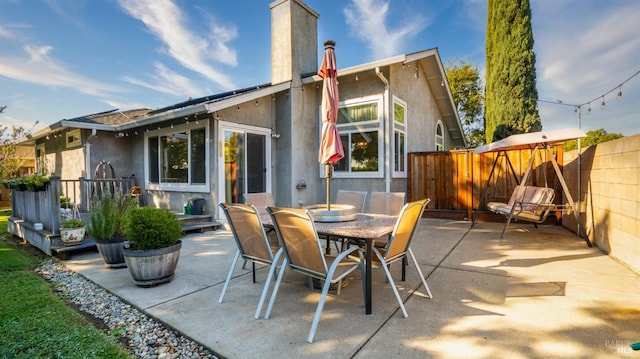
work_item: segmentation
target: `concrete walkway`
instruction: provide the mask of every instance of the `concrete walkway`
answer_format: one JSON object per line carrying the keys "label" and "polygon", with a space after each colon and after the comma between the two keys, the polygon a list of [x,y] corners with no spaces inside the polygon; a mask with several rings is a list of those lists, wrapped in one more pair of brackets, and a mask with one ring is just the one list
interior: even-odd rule
{"label": "concrete walkway", "polygon": [[207,347],[222,357],[235,358],[329,358],[597,358],[640,357],[629,345],[640,340],[640,276],[561,227],[512,223],[503,241],[499,239],[503,223],[479,223],[469,231],[470,223],[435,219],[422,219],[412,247],[435,298],[428,300],[412,265],[407,268],[407,282],[400,281],[400,266],[391,267],[410,317],[403,318],[382,270],[373,270],[373,315],[365,315],[359,271],[355,272],[349,284],[338,297],[329,293],[313,344],[305,342],[320,292],[310,291],[305,278],[290,271],[285,274],[270,320],[252,318],[268,271],[265,267],[259,270],[256,284],[252,283],[250,265],[244,270],[238,265],[224,302],[218,305],[218,298],[236,248],[230,233],[224,230],[188,235],[184,240],[175,279],[170,283],[151,288],[137,288],[126,269],[106,269],[98,253],[79,254],[62,263],[167,325]]}

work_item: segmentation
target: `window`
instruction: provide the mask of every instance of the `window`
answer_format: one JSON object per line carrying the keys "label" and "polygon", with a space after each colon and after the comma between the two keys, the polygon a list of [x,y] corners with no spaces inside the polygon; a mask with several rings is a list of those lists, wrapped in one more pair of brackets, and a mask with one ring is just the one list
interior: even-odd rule
{"label": "window", "polygon": [[[345,153],[345,157],[334,166],[334,177],[382,177],[382,171],[380,158],[382,158],[381,134],[382,112],[382,96],[370,97],[346,101],[341,105],[338,116],[337,125]],[[324,175],[324,170],[321,165],[320,173]]]}
{"label": "window", "polygon": [[392,155],[393,161],[393,177],[406,177],[406,163],[407,159],[406,152],[406,103],[399,99],[394,97],[393,110],[394,108],[393,135],[393,151]]}
{"label": "window", "polygon": [[75,130],[71,130],[66,133],[66,147],[69,148],[79,146],[81,145],[81,133],[80,129],[73,129]]}
{"label": "window", "polygon": [[444,134],[443,126],[441,121],[438,121],[436,125],[435,142],[435,150],[438,151],[444,151],[445,149]]}
{"label": "window", "polygon": [[197,127],[185,125],[169,129],[154,131],[155,133],[145,134],[146,158],[146,175],[149,185],[149,189],[203,191],[208,191],[207,179],[208,168],[207,133],[208,128],[201,125]]}

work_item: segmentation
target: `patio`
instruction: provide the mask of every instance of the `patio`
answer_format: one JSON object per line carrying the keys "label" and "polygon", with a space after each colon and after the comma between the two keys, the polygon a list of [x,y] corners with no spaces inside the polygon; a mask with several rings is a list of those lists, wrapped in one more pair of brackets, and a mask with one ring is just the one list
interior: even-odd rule
{"label": "patio", "polygon": [[[420,284],[415,271],[409,268],[406,282],[397,281],[410,317],[403,318],[381,270],[373,270],[373,314],[365,316],[359,272],[354,272],[350,285],[337,297],[330,292],[313,344],[307,344],[306,338],[320,293],[309,291],[305,277],[287,271],[269,320],[254,320],[253,316],[268,269],[258,270],[257,283],[252,283],[250,265],[244,271],[238,266],[223,303],[217,301],[236,248],[230,232],[222,230],[188,235],[184,240],[175,279],[170,283],[152,288],[137,288],[126,269],[106,269],[98,252],[78,254],[63,263],[70,269],[76,271],[174,329],[206,346],[221,356],[234,358],[281,357],[318,357],[493,358],[497,357],[526,358],[566,357],[571,358],[616,357],[634,355],[628,344],[640,341],[640,276],[595,248],[590,248],[572,233],[559,226],[534,226],[524,223],[512,223],[503,241],[499,239],[503,223],[479,223],[470,231],[470,222],[423,218],[412,246],[434,296],[432,300],[424,297],[424,287],[409,293]],[[396,279],[400,277],[399,266],[391,268]]]}

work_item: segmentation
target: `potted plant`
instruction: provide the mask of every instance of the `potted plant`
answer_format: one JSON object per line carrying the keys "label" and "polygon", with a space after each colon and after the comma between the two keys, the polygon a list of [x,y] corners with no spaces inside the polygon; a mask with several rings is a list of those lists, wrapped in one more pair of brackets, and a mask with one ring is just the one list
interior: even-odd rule
{"label": "potted plant", "polygon": [[74,218],[70,218],[72,219],[63,220],[61,224],[60,233],[60,237],[64,245],[68,246],[77,245],[81,243],[84,240],[86,227],[86,222],[80,219]]}
{"label": "potted plant", "polygon": [[28,190],[32,192],[44,191],[46,188],[46,186],[49,182],[49,177],[38,173],[24,177],[24,181]]}
{"label": "potted plant", "polygon": [[119,268],[126,267],[126,262],[123,257],[122,248],[125,240],[124,233],[129,214],[136,204],[134,200],[127,196],[123,196],[119,191],[113,194],[107,192],[101,200],[97,196],[93,198],[90,211],[90,223],[87,229],[87,234],[94,239],[97,248],[108,268]]}
{"label": "potted plant", "polygon": [[132,210],[126,231],[127,241],[123,249],[123,254],[129,270],[136,285],[141,286],[152,286],[168,282],[173,279],[180,254],[182,233],[182,226],[175,214],[165,209],[150,207],[140,207]]}

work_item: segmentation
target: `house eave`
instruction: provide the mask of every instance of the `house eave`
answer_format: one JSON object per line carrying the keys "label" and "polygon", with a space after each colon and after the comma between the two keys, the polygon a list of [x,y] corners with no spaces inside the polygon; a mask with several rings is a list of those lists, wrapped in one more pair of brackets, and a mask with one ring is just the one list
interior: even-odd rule
{"label": "house eave", "polygon": [[212,113],[218,111],[252,101],[256,100],[262,97],[275,94],[282,91],[287,90],[291,87],[291,82],[287,81],[279,84],[274,85],[261,89],[246,93],[241,95],[218,101],[206,103],[204,105],[208,113]]}

